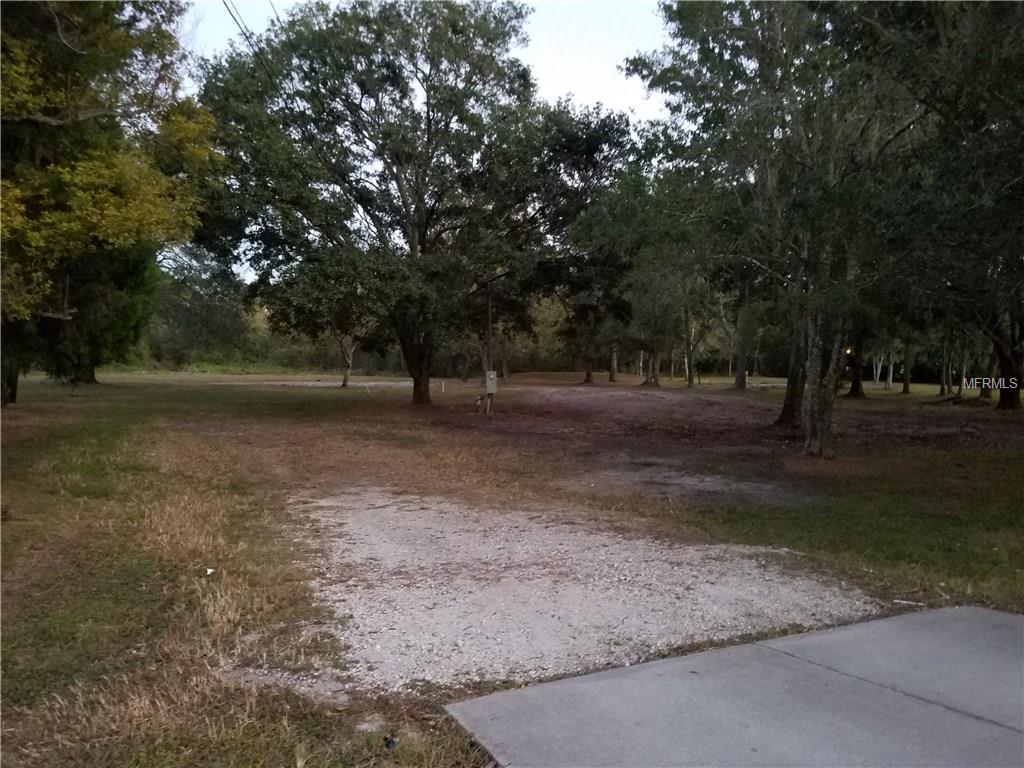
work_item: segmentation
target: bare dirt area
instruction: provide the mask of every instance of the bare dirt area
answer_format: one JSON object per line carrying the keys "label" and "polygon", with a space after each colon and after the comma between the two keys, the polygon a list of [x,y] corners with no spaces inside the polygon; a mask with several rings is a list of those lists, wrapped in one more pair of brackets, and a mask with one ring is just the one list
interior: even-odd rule
{"label": "bare dirt area", "polygon": [[[663,450],[670,445],[723,455],[739,453],[743,449],[754,455],[783,450],[799,451],[802,442],[795,431],[773,427],[781,406],[782,389],[753,385],[744,393],[719,384],[689,389],[676,387],[648,388],[628,384],[581,386],[567,382],[539,384],[525,376],[513,378],[513,385],[499,393],[493,429],[511,435],[521,431],[552,438],[567,437],[580,441],[592,440],[606,447],[612,439],[620,449],[625,442],[632,451]],[[940,404],[932,398],[919,395],[903,396],[869,387],[869,397],[862,399],[837,398],[834,424],[837,449],[868,446],[881,436],[920,443],[939,440],[969,443],[993,440],[1021,442],[1024,437],[1020,420],[986,408]]]}
{"label": "bare dirt area", "polygon": [[568,490],[593,492],[599,490],[706,501],[717,498],[746,499],[777,505],[791,505],[807,503],[817,498],[813,492],[790,487],[785,484],[768,480],[746,480],[724,475],[697,471],[682,461],[669,458],[635,459],[627,453],[610,453],[593,459],[592,468],[558,481],[558,485]]}
{"label": "bare dirt area", "polygon": [[782,398],[766,384],[741,393],[723,386],[655,389],[626,385],[582,386],[566,383],[540,385],[526,377],[500,394],[495,416],[483,420],[450,410],[433,425],[488,434],[504,445],[526,451],[552,450],[564,461],[562,476],[553,483],[568,490],[617,495],[641,494],[699,504],[716,500],[754,501],[771,505],[805,505],[832,493],[832,479],[862,457],[909,448],[935,449],[945,453],[1024,447],[1024,421],[988,408],[932,404],[931,398],[873,391],[863,400],[838,397],[834,422],[836,461],[822,462],[802,456],[803,439],[797,430],[775,426]]}
{"label": "bare dirt area", "polygon": [[785,570],[778,560],[793,556],[785,551],[756,547],[680,544],[605,530],[584,517],[533,510],[474,507],[445,498],[399,493],[376,487],[356,487],[331,495],[304,495],[292,499],[293,509],[310,523],[307,532],[321,553],[315,593],[338,617],[333,630],[347,649],[355,684],[369,689],[404,690],[424,682],[448,686],[483,681],[525,681],[644,660],[673,648],[798,626],[812,627],[856,620],[876,611],[876,605],[854,587]]}
{"label": "bare dirt area", "polygon": [[[249,381],[241,380],[218,381],[213,383],[220,386],[296,387],[322,389],[341,388],[342,384],[340,379],[335,377],[311,379],[287,378],[261,378]],[[368,391],[373,390],[412,390],[412,384],[410,380],[361,377],[352,381],[346,386],[350,388]]]}

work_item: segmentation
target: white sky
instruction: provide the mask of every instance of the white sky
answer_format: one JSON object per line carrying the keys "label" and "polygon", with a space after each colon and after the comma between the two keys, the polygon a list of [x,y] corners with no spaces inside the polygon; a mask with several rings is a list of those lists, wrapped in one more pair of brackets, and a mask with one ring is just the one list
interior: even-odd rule
{"label": "white sky", "polygon": [[[518,54],[532,69],[541,97],[550,101],[571,94],[575,102],[582,105],[604,104],[608,108],[628,112],[641,120],[665,116],[659,96],[648,97],[643,85],[636,78],[628,78],[617,69],[629,55],[660,48],[664,39],[655,0],[541,0],[528,4],[535,8],[528,21],[529,45]],[[185,43],[198,55],[209,56],[226,49],[230,41],[241,36],[220,0],[197,0],[181,30]],[[269,0],[235,0],[246,25],[255,32],[262,32],[274,15]],[[283,18],[297,0],[274,0],[274,5]]]}

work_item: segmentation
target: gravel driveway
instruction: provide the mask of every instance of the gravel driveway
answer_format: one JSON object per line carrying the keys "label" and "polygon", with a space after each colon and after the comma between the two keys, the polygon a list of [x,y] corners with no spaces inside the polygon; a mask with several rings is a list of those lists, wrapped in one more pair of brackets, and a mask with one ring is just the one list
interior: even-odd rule
{"label": "gravel driveway", "polygon": [[310,521],[309,535],[322,552],[316,592],[339,616],[334,630],[348,647],[356,683],[371,689],[399,690],[416,683],[457,684],[482,680],[524,681],[639,661],[674,647],[796,625],[811,627],[855,620],[873,612],[876,606],[856,589],[822,581],[779,566],[779,550],[725,545],[688,546],[612,533],[585,519],[573,520],[524,511],[471,508],[444,498],[406,495],[379,488],[354,488],[336,496],[309,496],[293,499],[294,507]]}

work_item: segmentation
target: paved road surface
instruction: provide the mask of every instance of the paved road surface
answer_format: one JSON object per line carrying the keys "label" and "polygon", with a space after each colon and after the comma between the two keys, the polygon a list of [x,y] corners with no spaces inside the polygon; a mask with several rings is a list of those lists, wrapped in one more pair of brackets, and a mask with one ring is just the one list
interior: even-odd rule
{"label": "paved road surface", "polygon": [[643,664],[501,692],[451,705],[449,710],[502,765],[517,768],[725,766],[1024,766],[1024,616],[966,607],[929,611]]}

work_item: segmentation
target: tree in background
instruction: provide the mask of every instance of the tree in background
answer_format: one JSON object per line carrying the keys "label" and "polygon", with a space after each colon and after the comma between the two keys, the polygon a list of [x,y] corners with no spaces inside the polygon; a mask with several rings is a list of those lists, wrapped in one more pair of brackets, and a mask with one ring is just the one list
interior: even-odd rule
{"label": "tree in background", "polygon": [[932,302],[946,306],[959,322],[976,326],[990,339],[1005,386],[999,390],[999,409],[1020,409],[1020,388],[1024,378],[1024,203],[1024,78],[1024,7],[1015,3],[944,4],[940,2],[838,5],[830,14],[839,38],[856,61],[865,63],[872,78],[900,89],[916,104],[915,141],[905,146],[898,179],[901,200],[892,212],[903,220],[899,231],[918,285],[930,293]]}
{"label": "tree in background", "polygon": [[[794,370],[789,383],[800,388],[800,422],[805,434],[805,451],[816,456],[830,454],[831,416],[854,295],[877,274],[865,262],[890,257],[890,252],[876,252],[883,235],[862,214],[883,177],[882,154],[905,134],[910,100],[867,81],[861,67],[837,46],[824,14],[805,5],[723,3],[719,4],[663,4],[662,11],[673,43],[660,53],[632,59],[629,70],[643,77],[651,88],[665,93],[674,118],[670,129],[676,138],[672,156],[697,170],[709,192],[707,208],[721,255],[732,255],[740,310],[736,322],[738,338],[745,341],[743,315],[756,281],[768,281],[777,300],[785,301],[794,313]],[[745,354],[737,352],[738,369],[746,369]]]}
{"label": "tree in background", "polygon": [[239,278],[202,249],[193,246],[173,250],[162,255],[157,285],[154,294],[154,306],[147,334],[148,352],[155,361],[178,368],[200,360],[226,360],[239,354],[247,332],[245,299],[246,289]]}
{"label": "tree in background", "polygon": [[[629,340],[647,353],[643,384],[659,388],[663,357],[669,355],[683,334],[682,322],[687,287],[695,275],[685,267],[681,253],[691,245],[678,219],[666,213],[675,201],[662,177],[652,183],[644,179],[624,179],[613,198],[621,206],[605,218],[625,234],[624,246],[631,254],[630,270],[624,279],[624,290],[630,308],[627,332]],[[632,203],[622,210],[623,195],[633,195]]]}
{"label": "tree in background", "polygon": [[[646,205],[650,202],[643,170],[635,165],[624,167],[627,136],[624,123],[609,122],[604,128],[610,138],[593,140],[595,146],[616,146],[623,150],[608,158],[592,153],[592,177],[597,179],[576,211],[578,217],[560,244],[558,257],[540,265],[537,275],[540,290],[557,297],[563,308],[565,320],[560,334],[572,359],[584,365],[584,383],[592,384],[594,367],[601,358],[617,356],[619,345],[624,341],[630,312],[626,281],[633,266],[632,261],[645,236]],[[617,359],[611,367],[614,375]]]}
{"label": "tree in background", "polygon": [[99,253],[87,255],[64,265],[67,285],[76,287],[73,296],[74,315],[68,318],[43,315],[37,322],[36,332],[41,341],[40,349],[44,370],[55,378],[75,384],[96,384],[96,368],[104,362],[124,359],[139,342],[149,320],[159,273],[155,258],[155,248],[149,243],[141,243],[132,248],[107,249]]}
{"label": "tree in background", "polygon": [[360,341],[373,331],[377,323],[376,309],[369,294],[352,275],[347,265],[367,255],[351,253],[341,253],[322,247],[305,259],[289,265],[282,270],[277,280],[265,286],[257,285],[255,293],[262,298],[269,313],[271,327],[277,331],[298,332],[314,340],[328,335],[338,347],[343,363],[343,388],[348,386],[356,348]]}
{"label": "tree in background", "polygon": [[628,271],[629,263],[623,252],[612,248],[601,248],[585,253],[575,253],[544,264],[541,273],[544,284],[548,285],[563,307],[565,319],[559,333],[572,360],[585,366],[583,383],[592,384],[594,366],[616,341],[612,334],[616,327],[628,321],[630,306],[624,294],[624,280]]}
{"label": "tree in background", "polygon": [[266,288],[279,282],[289,264],[316,260],[316,252],[331,248],[372,308],[380,331],[387,331],[398,341],[413,384],[413,401],[427,404],[434,357],[445,341],[465,333],[466,307],[497,279],[519,280],[554,245],[575,214],[579,188],[601,151],[574,127],[578,121],[568,109],[535,104],[530,71],[510,53],[523,39],[524,8],[514,3],[355,3],[341,7],[303,6],[260,39],[248,38],[249,51],[233,53],[209,66],[202,100],[219,119],[218,144],[230,163],[223,186],[213,194],[205,243],[225,254],[243,254]]}
{"label": "tree in background", "polygon": [[509,53],[520,37],[525,11],[515,4],[354,4],[333,9],[321,5],[301,7],[288,21],[276,25],[246,53],[236,52],[209,66],[202,99],[220,120],[218,143],[232,165],[212,226],[225,229],[222,249],[243,252],[266,286],[280,279],[282,269],[323,248],[333,249],[358,284],[365,289],[380,318],[398,340],[414,384],[414,402],[427,404],[433,356],[472,287],[505,268],[523,234],[516,225],[528,226],[526,207],[531,191],[520,183],[526,176],[507,163],[528,126],[533,87],[527,69]]}
{"label": "tree in background", "polygon": [[95,365],[121,353],[142,324],[156,251],[164,244],[186,238],[195,219],[196,201],[189,173],[206,166],[209,118],[176,96],[181,56],[173,29],[185,6],[169,2],[64,3],[28,2],[5,7],[2,34],[4,86],[2,94],[3,304],[3,402],[15,401],[18,374],[37,353],[48,371],[63,378],[92,380]]}

